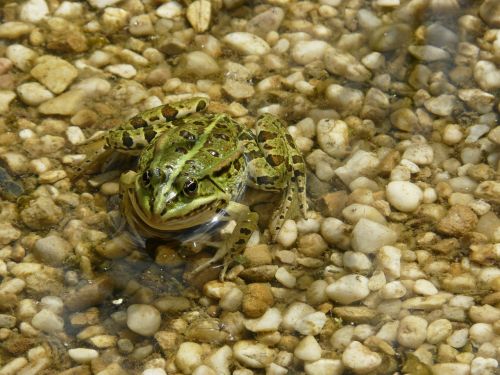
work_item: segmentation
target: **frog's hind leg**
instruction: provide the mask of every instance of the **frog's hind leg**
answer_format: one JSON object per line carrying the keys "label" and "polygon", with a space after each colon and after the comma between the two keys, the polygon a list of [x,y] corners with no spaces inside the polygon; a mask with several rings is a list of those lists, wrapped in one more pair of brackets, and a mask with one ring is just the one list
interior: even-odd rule
{"label": "frog's hind leg", "polygon": [[249,168],[250,172],[256,169],[267,174],[263,179],[256,178],[257,186],[252,186],[258,189],[278,191],[285,190],[279,209],[274,213],[269,226],[273,241],[275,241],[278,233],[287,219],[297,216],[299,210],[301,215],[305,215],[307,209],[306,190],[306,169],[304,161],[300,152],[297,148],[293,139],[280,119],[270,114],[264,114],[256,122],[257,136],[257,146],[264,157],[257,159],[258,168]]}
{"label": "frog's hind leg", "polygon": [[85,155],[85,159],[81,162],[69,172],[71,180],[75,180],[87,173],[96,173],[104,163],[111,155],[114,150],[110,148],[105,136],[103,136],[79,147],[79,151]]}

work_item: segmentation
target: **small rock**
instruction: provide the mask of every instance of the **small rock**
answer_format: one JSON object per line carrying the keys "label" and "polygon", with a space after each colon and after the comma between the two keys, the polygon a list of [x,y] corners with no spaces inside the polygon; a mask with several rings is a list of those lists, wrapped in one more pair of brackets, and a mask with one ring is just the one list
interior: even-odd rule
{"label": "small rock", "polygon": [[0,223],[0,245],[6,245],[13,241],[17,240],[21,235],[21,231],[20,231],[9,223]]}
{"label": "small rock", "polygon": [[347,347],[342,355],[342,361],[344,365],[348,368],[352,369],[356,373],[361,374],[368,373],[376,369],[382,362],[382,357],[377,353],[372,351],[367,347],[357,341],[352,341]]}
{"label": "small rock", "polygon": [[332,73],[340,76],[355,82],[361,82],[369,80],[371,78],[371,74],[361,63],[357,61],[355,57],[348,53],[331,47],[326,50],[324,57],[324,62],[327,70]]}
{"label": "small rock", "polygon": [[300,41],[296,43],[292,49],[291,54],[293,60],[297,63],[302,65],[306,65],[314,61],[322,60],[328,45],[325,41],[317,40],[310,41]]}
{"label": "small rock", "polygon": [[352,246],[355,251],[359,251],[365,253],[374,253],[383,246],[390,245],[396,242],[398,236],[396,232],[386,226],[364,218],[362,218],[356,224],[352,232]]}
{"label": "small rock", "polygon": [[245,55],[262,55],[266,54],[270,52],[270,47],[266,41],[255,35],[247,32],[233,32],[226,35],[223,39],[229,46],[241,53]]}
{"label": "small rock", "polygon": [[472,209],[467,206],[461,205],[453,205],[450,209],[446,215],[439,222],[437,226],[438,231],[447,235],[454,236],[461,236],[473,231],[476,226],[478,222],[477,216]]}
{"label": "small rock", "polygon": [[55,204],[49,197],[40,197],[31,201],[30,201],[26,208],[23,209],[20,214],[22,220],[27,226],[33,229],[45,229],[60,222],[63,217],[63,210]]}
{"label": "small rock", "polygon": [[99,353],[97,351],[93,349],[83,348],[74,348],[68,350],[68,354],[75,362],[80,363],[87,363],[99,357]]}
{"label": "small rock", "polygon": [[400,345],[409,348],[415,349],[419,346],[425,342],[427,335],[427,322],[423,317],[409,315],[405,317],[401,320],[400,325],[398,331],[397,339]]}
{"label": "small rock", "polygon": [[391,205],[400,211],[405,212],[412,212],[416,210],[419,206],[423,198],[423,193],[421,189],[416,185],[408,181],[391,181],[386,187],[386,195],[387,199]]}
{"label": "small rock", "polygon": [[287,248],[293,245],[297,239],[298,233],[296,222],[293,220],[286,220],[277,236],[277,242],[284,247]]}
{"label": "small rock", "polygon": [[54,98],[44,102],[39,106],[39,110],[42,114],[65,115],[74,115],[80,110],[83,105],[83,101],[85,97],[85,93],[81,90],[71,90]]}
{"label": "small rock", "polygon": [[199,77],[203,77],[218,73],[220,70],[219,66],[216,60],[212,57],[206,53],[201,51],[194,51],[184,55],[182,58],[182,68],[181,75],[194,75]]}
{"label": "small rock", "polygon": [[489,358],[477,357],[472,360],[471,365],[470,371],[470,375],[494,375],[498,368],[498,361],[493,358]]}
{"label": "small rock", "polygon": [[63,330],[64,326],[64,320],[60,317],[50,310],[46,309],[43,309],[35,315],[32,319],[31,323],[34,327],[43,331],[50,334],[55,332],[59,332]]}
{"label": "small rock", "polygon": [[141,14],[136,16],[131,17],[129,23],[129,32],[134,36],[140,37],[152,35],[155,33],[154,27],[150,17],[148,14]]}
{"label": "small rock", "polygon": [[431,366],[432,374],[447,375],[470,375],[470,365],[462,363],[439,363]]}
{"label": "small rock", "polygon": [[446,319],[439,319],[430,323],[427,329],[427,341],[431,344],[437,344],[444,341],[452,332],[454,330],[450,321]]}
{"label": "small rock", "polygon": [[321,358],[322,350],[320,346],[314,337],[309,335],[305,337],[299,342],[294,351],[294,355],[299,359],[305,361],[316,361]]}
{"label": "small rock", "polygon": [[343,375],[344,367],[341,360],[335,359],[319,359],[319,360],[312,362],[305,363],[304,369],[307,375]]}
{"label": "small rock", "polygon": [[283,316],[283,321],[282,325],[283,329],[291,331],[295,330],[298,321],[307,316],[314,313],[315,309],[309,305],[305,303],[301,302],[294,302],[289,305]]}
{"label": "small rock", "polygon": [[28,23],[22,22],[13,21],[11,22],[6,22],[0,23],[0,39],[16,39],[30,33],[34,27],[34,26]]}
{"label": "small rock", "polygon": [[227,94],[231,97],[236,100],[240,100],[252,97],[255,93],[255,90],[252,85],[248,84],[247,82],[243,82],[231,79],[226,79],[224,84],[223,84],[222,88],[226,94]]}
{"label": "small rock", "polygon": [[484,0],[479,8],[479,15],[490,27],[495,28],[500,28],[500,4],[495,0]]}
{"label": "small rock", "polygon": [[280,283],[286,287],[291,288],[295,287],[296,281],[296,277],[294,276],[290,273],[288,271],[285,267],[279,267],[277,271],[276,272],[275,277]]}
{"label": "small rock", "polygon": [[42,85],[36,82],[30,82],[19,85],[16,89],[17,93],[23,102],[29,105],[36,106],[54,97],[54,95]]}
{"label": "small rock", "polygon": [[476,306],[472,306],[469,310],[468,314],[470,318],[473,322],[480,323],[486,323],[493,324],[500,319],[500,309],[490,305],[486,304],[484,305]]}
{"label": "small rock", "polygon": [[497,69],[495,64],[493,62],[481,60],[476,63],[474,67],[474,78],[479,85],[482,89],[488,91],[492,91],[496,90],[500,88],[500,69]]}
{"label": "small rock", "polygon": [[31,69],[33,63],[38,55],[35,51],[20,44],[12,44],[7,47],[6,51],[6,55],[13,63],[17,68],[23,71],[27,71]]}
{"label": "small rock", "polygon": [[73,81],[78,75],[78,70],[73,65],[58,57],[46,55],[39,58],[38,59],[35,66],[30,72],[32,76],[40,82],[52,92],[56,94],[62,93]]}
{"label": "small rock", "polygon": [[282,321],[282,317],[280,311],[276,308],[269,308],[260,318],[254,319],[247,319],[244,323],[246,329],[253,332],[264,332],[277,331]]}
{"label": "small rock", "polygon": [[110,65],[105,68],[105,70],[120,77],[127,79],[133,78],[137,74],[137,70],[136,69],[133,65],[129,64],[113,64],[115,65]]}
{"label": "small rock", "polygon": [[274,361],[275,355],[274,350],[270,349],[266,345],[249,340],[241,340],[236,343],[233,347],[234,356],[242,365],[247,366],[253,368],[264,368]]}
{"label": "small rock", "polygon": [[344,276],[327,286],[326,292],[329,298],[343,304],[349,304],[363,299],[369,295],[370,291],[368,287],[368,279],[361,275],[352,274]]}
{"label": "small rock", "polygon": [[314,336],[319,334],[327,321],[326,314],[320,311],[318,311],[307,315],[300,319],[298,319],[295,328],[296,331],[303,335],[310,335]]}
{"label": "small rock", "polygon": [[265,38],[268,32],[278,30],[284,18],[285,13],[281,7],[272,7],[267,10],[258,14],[248,21],[246,28],[248,32],[255,34],[261,37]]}
{"label": "small rock", "polygon": [[70,254],[72,248],[71,244],[62,238],[56,235],[51,235],[37,240],[33,249],[33,253],[43,262],[47,264],[55,266],[63,264],[66,259]]}
{"label": "small rock", "polygon": [[183,11],[183,8],[181,4],[176,1],[170,1],[168,2],[163,4],[156,9],[156,13],[159,17],[169,19],[173,19],[182,15]]}
{"label": "small rock", "polygon": [[399,48],[410,42],[413,34],[411,27],[408,24],[396,23],[394,24],[386,25],[379,27],[370,34],[369,44],[372,49],[376,51],[383,52],[394,50]]}
{"label": "small rock", "polygon": [[197,0],[188,5],[186,17],[193,28],[197,33],[202,33],[206,31],[209,27],[211,19],[212,10],[210,1],[206,0]]}
{"label": "small rock", "polygon": [[8,113],[10,105],[10,104],[16,97],[16,93],[12,91],[6,90],[0,90],[0,114],[4,114]]}
{"label": "small rock", "polygon": [[324,152],[333,157],[341,157],[346,156],[349,145],[349,130],[347,124],[341,120],[335,120],[323,119],[318,122],[316,129],[318,144]]}
{"label": "small rock", "polygon": [[416,144],[408,147],[404,152],[402,158],[407,159],[414,163],[418,165],[426,165],[431,164],[434,159],[434,152],[431,146],[427,144]]}
{"label": "small rock", "polygon": [[243,312],[250,318],[257,318],[263,315],[274,303],[274,298],[269,285],[260,283],[253,283],[248,285],[247,289],[244,294],[242,305]]}
{"label": "small rock", "polygon": [[343,86],[336,84],[332,84],[327,87],[325,94],[328,100],[332,103],[333,108],[344,115],[354,115],[359,113],[363,104],[364,95],[362,91],[352,88]]}
{"label": "small rock", "polygon": [[122,0],[87,0],[90,5],[96,8],[102,9],[112,5],[116,4]]}
{"label": "small rock", "polygon": [[193,342],[184,342],[180,345],[175,358],[175,363],[180,370],[185,374],[191,374],[196,368],[202,364],[202,355],[203,351],[201,345]]}
{"label": "small rock", "polygon": [[22,21],[28,22],[35,23],[35,24],[43,20],[49,13],[49,9],[45,0],[28,0],[22,4],[20,12],[19,17]]}
{"label": "small rock", "polygon": [[424,103],[425,108],[430,112],[436,115],[445,117],[451,115],[456,105],[456,99],[454,95],[440,95],[440,96],[426,100]]}
{"label": "small rock", "polygon": [[127,312],[127,324],[128,328],[134,332],[144,336],[151,336],[155,334],[158,330],[160,326],[161,322],[161,316],[159,311],[154,307],[149,305],[141,304],[135,304],[128,307]]}
{"label": "small rock", "polygon": [[429,45],[413,45],[408,47],[408,50],[416,59],[427,62],[432,62],[442,60],[447,60],[450,58],[450,54],[445,50],[441,48],[435,46]]}

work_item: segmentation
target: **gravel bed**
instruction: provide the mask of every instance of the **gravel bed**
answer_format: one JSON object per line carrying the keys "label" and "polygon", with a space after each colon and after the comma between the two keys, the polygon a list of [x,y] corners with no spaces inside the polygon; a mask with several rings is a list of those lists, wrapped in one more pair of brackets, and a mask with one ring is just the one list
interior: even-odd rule
{"label": "gravel bed", "polygon": [[[322,0],[316,1],[264,0],[256,2],[239,0],[152,1],[142,0],[30,0],[0,2],[0,349],[0,375],[163,375],[340,374],[498,375],[500,355],[500,128],[498,124],[500,81],[500,2],[496,0]],[[309,210],[305,218],[286,221],[274,244],[267,241],[267,229],[258,230],[220,282],[217,268],[201,272],[188,284],[182,274],[211,254],[187,255],[167,243],[148,244],[147,252],[120,228],[118,171],[111,171],[75,182],[69,179],[71,168],[83,159],[79,147],[98,132],[108,130],[141,111],[196,94],[211,98],[210,111],[227,113],[250,128],[260,113],[270,112],[283,118],[307,163]]]}

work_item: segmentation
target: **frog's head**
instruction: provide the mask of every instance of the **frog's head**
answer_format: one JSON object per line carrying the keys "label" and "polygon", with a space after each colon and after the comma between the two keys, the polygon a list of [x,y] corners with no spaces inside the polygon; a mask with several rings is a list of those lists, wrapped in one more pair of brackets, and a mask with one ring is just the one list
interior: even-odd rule
{"label": "frog's head", "polygon": [[230,195],[219,187],[209,175],[202,173],[206,169],[208,161],[198,157],[192,159],[183,157],[184,150],[179,150],[180,146],[170,143],[162,143],[160,139],[154,150],[145,152],[140,159],[139,169],[132,190],[129,190],[129,197],[136,215],[140,217],[142,222],[152,227],[165,230],[180,230],[205,223],[213,219],[217,213],[229,203]]}

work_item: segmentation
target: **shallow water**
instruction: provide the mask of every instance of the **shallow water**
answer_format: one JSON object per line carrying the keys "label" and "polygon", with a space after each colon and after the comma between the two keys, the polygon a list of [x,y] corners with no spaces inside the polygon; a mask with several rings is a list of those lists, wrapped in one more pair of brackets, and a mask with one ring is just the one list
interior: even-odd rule
{"label": "shallow water", "polygon": [[[500,342],[500,218],[498,95],[500,87],[500,7],[499,1],[419,0],[242,1],[238,0],[190,1],[91,0],[83,1],[31,0],[22,2],[2,0],[0,10],[0,375],[69,374],[192,374],[319,374],[497,374]],[[290,216],[273,243],[267,224],[282,195],[249,194],[247,203],[261,218],[244,251],[234,255],[221,282],[222,263],[193,275],[190,271],[214,255],[217,246],[204,246],[229,234],[232,228],[212,230],[201,239],[181,246],[178,241],[140,238],[127,227],[119,194],[120,174],[135,167],[136,160],[116,153],[81,179],[70,179],[91,137],[117,126],[146,109],[196,96],[210,98],[209,112],[226,113],[251,130],[258,116],[269,111],[284,120],[307,165],[308,212],[305,218]]]}

